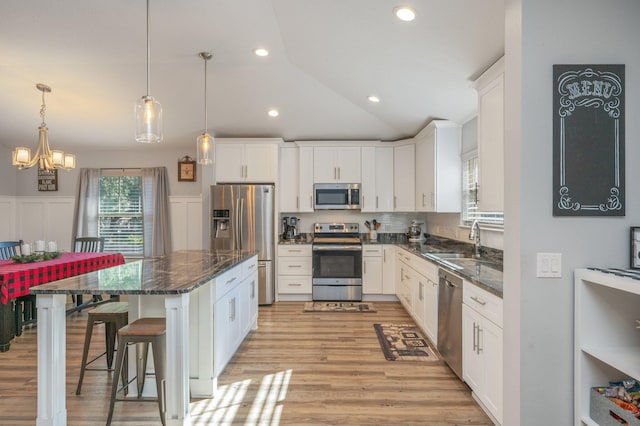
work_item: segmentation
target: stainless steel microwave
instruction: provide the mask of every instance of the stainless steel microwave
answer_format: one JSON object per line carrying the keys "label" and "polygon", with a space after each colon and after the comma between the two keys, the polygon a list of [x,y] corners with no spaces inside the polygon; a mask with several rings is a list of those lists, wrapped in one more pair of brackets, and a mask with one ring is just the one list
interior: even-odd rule
{"label": "stainless steel microwave", "polygon": [[314,210],[360,210],[360,184],[352,184],[342,183],[332,184],[325,183],[321,184],[314,184]]}

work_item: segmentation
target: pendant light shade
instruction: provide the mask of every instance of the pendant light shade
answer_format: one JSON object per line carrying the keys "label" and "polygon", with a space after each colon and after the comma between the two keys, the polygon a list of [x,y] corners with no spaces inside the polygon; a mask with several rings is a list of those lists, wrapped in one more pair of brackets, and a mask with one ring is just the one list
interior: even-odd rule
{"label": "pendant light shade", "polygon": [[200,52],[198,56],[204,60],[204,108],[205,124],[203,133],[197,137],[197,160],[198,164],[209,165],[213,163],[213,154],[214,138],[208,133],[207,112],[207,62],[212,58],[212,54],[207,52]]}
{"label": "pendant light shade", "polygon": [[135,138],[137,142],[146,143],[161,143],[163,138],[162,127],[162,105],[150,95],[150,48],[149,25],[149,0],[146,3],[147,52],[147,90],[146,95],[140,98],[135,105]]}

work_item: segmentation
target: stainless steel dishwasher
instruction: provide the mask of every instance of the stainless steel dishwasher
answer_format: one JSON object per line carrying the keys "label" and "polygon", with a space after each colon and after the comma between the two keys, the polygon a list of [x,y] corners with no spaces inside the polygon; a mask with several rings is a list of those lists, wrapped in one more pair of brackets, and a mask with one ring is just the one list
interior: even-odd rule
{"label": "stainless steel dishwasher", "polygon": [[443,269],[439,269],[438,321],[437,348],[444,360],[459,378],[462,379],[462,313],[463,291],[463,279]]}

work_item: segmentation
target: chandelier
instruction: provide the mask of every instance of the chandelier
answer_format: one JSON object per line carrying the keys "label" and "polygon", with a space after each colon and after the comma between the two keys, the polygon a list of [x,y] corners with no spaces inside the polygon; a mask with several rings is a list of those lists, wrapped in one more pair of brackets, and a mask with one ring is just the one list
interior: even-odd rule
{"label": "chandelier", "polygon": [[207,62],[212,58],[212,54],[207,52],[200,52],[199,57],[203,59],[204,63],[204,116],[205,120],[203,133],[197,137],[197,160],[198,164],[207,165],[213,163],[213,148],[214,138],[208,133],[207,112]]}
{"label": "chandelier", "polygon": [[20,169],[30,168],[38,164],[40,169],[48,170],[57,169],[62,169],[69,170],[75,168],[76,164],[76,159],[74,154],[65,154],[63,151],[50,149],[48,138],[48,128],[46,127],[45,118],[46,107],[45,100],[45,93],[51,93],[51,87],[38,83],[35,87],[42,92],[42,103],[40,113],[42,122],[39,128],[39,140],[37,148],[32,158],[31,153],[31,149],[24,147],[17,147],[12,154],[12,164]]}
{"label": "chandelier", "polygon": [[146,67],[147,75],[147,87],[146,95],[137,100],[134,107],[135,113],[135,138],[137,142],[144,143],[161,143],[163,138],[162,129],[162,105],[150,95],[150,48],[149,25],[149,0],[146,0],[146,31],[147,43],[146,47],[147,57],[147,63]]}

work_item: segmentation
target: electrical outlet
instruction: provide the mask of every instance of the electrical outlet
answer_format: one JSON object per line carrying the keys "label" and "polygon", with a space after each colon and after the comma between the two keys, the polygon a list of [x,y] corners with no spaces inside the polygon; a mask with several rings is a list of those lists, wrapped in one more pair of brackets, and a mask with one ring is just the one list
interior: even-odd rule
{"label": "electrical outlet", "polygon": [[537,253],[537,261],[536,276],[542,278],[558,278],[562,277],[562,253]]}

